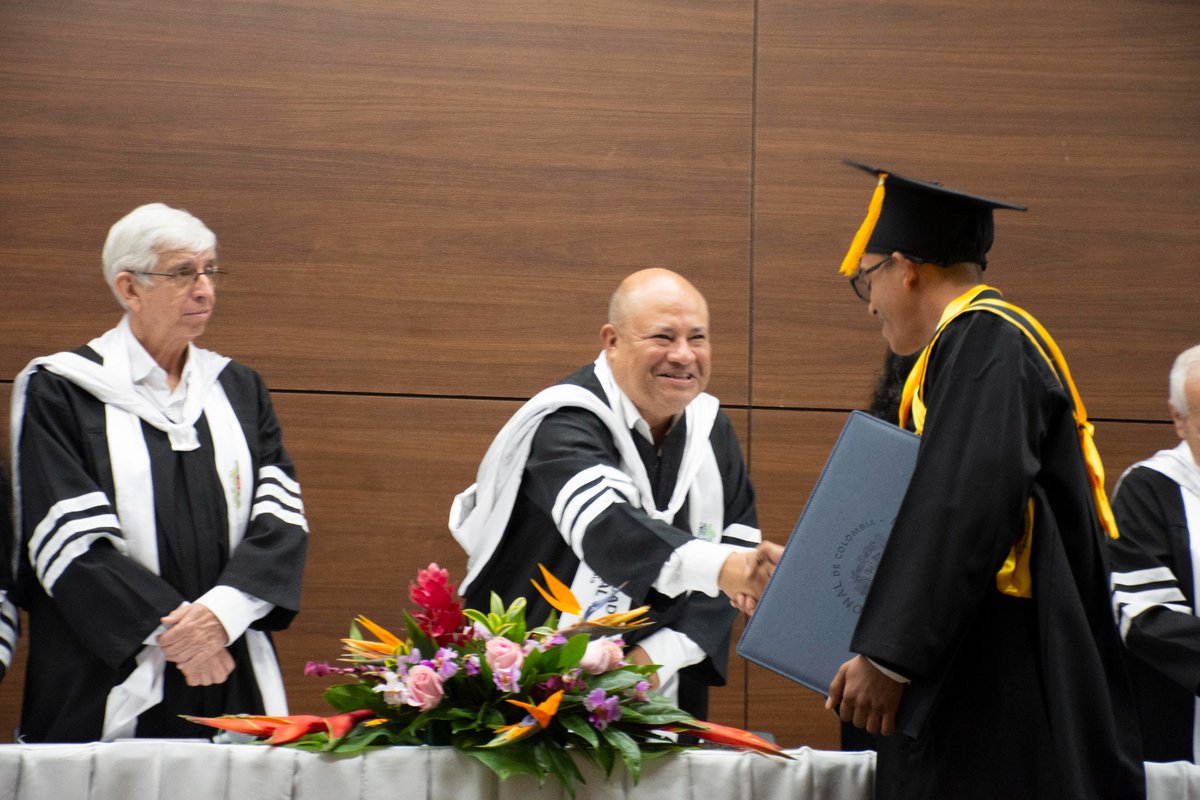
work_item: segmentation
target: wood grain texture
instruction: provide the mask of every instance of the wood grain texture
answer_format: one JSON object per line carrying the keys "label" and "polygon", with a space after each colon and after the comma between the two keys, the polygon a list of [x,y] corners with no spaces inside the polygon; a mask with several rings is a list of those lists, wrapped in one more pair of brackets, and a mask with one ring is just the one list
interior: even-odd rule
{"label": "wood grain texture", "polygon": [[200,5],[143,0],[136,2],[6,3],[0,10],[0,107],[22,110],[0,123],[0,242],[13,301],[55,284],[56,302],[38,301],[40,328],[5,315],[0,373],[10,374],[36,352],[73,345],[103,329],[106,305],[96,256],[108,225],[139,203],[158,199],[194,211],[216,231],[230,273],[209,345],[257,365],[273,386],[300,389],[519,397],[567,372],[580,349],[595,350],[609,295],[624,274],[644,266],[670,266],[692,277],[710,297],[722,347],[728,354],[714,385],[732,403],[746,400],[752,4],[649,2],[350,2],[337,4],[230,0]]}
{"label": "wood grain texture", "polygon": [[755,182],[754,405],[851,408],[866,391],[882,345],[875,324],[835,270],[865,214],[873,185],[869,178],[838,163],[847,157],[969,191],[1028,204],[1029,213],[999,212],[988,279],[1038,316],[1059,340],[1095,417],[1129,419],[1158,414],[1159,379],[1175,354],[1200,339],[1193,260],[1200,247],[1200,229],[1189,220],[1200,196],[1198,92],[1200,88],[1200,6],[1188,3],[1111,0],[1047,5],[1030,0],[984,4],[962,0],[798,3],[764,0],[759,5]]}

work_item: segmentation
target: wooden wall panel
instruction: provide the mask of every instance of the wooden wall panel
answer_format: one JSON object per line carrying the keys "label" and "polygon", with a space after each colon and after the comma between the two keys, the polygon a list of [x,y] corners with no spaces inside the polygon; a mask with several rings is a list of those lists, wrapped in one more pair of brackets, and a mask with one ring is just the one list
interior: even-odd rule
{"label": "wooden wall panel", "polygon": [[1116,0],[1046,4],[1030,0],[985,4],[960,0],[796,3],[764,0],[759,5],[755,182],[754,405],[801,407],[852,407],[867,389],[882,348],[877,328],[836,270],[868,206],[871,179],[838,163],[846,157],[975,192],[1028,204],[1029,213],[1001,212],[989,279],[1038,315],[1064,347],[1093,416],[1130,419],[1159,413],[1159,379],[1176,353],[1200,340],[1193,260],[1200,247],[1200,230],[1190,219],[1200,197],[1199,120],[1194,99],[1200,91],[1200,6],[1188,3]]}
{"label": "wooden wall panel", "polygon": [[108,225],[137,204],[157,199],[194,211],[217,232],[232,276],[209,344],[258,366],[272,386],[297,389],[520,397],[573,368],[578,347],[594,348],[608,296],[621,277],[640,266],[674,266],[708,291],[726,353],[713,385],[730,403],[746,400],[753,5],[748,2],[418,2],[355,0],[345,3],[233,1],[198,4],[141,0],[134,2],[5,3],[0,8],[0,107],[17,110],[0,123],[0,247],[13,303],[33,296],[42,327],[5,315],[0,374],[11,374],[36,353],[74,345],[104,329],[109,315],[96,257]]}
{"label": "wooden wall panel", "polygon": [[[300,676],[305,659],[329,658],[354,613],[394,619],[415,569],[435,559],[461,575],[463,559],[444,531],[447,506],[516,402],[593,356],[607,297],[621,276],[644,265],[673,266],[691,277],[710,299],[717,350],[712,391],[730,405],[759,491],[761,523],[769,539],[786,539],[848,409],[865,405],[884,352],[883,339],[835,269],[865,210],[871,181],[838,164],[844,156],[1031,205],[1029,214],[1001,214],[989,278],[1039,315],[1064,347],[1092,414],[1111,486],[1125,466],[1175,441],[1164,414],[1165,375],[1175,353],[1200,340],[1191,269],[1200,236],[1190,218],[1197,203],[1200,5],[1166,0],[983,4],[960,0],[813,0],[578,0],[418,3],[407,0],[219,0],[209,3],[9,0],[0,10],[0,184],[0,379],[11,377],[30,357],[77,345],[113,325],[118,314],[99,276],[99,250],[108,226],[135,205],[155,198],[190,209],[214,227],[232,276],[204,344],[260,369],[272,388],[303,483],[315,534],[302,616],[279,643],[294,707],[316,710],[323,684]],[[816,695],[735,660],[729,686],[713,694],[713,719],[774,732],[785,745],[836,746],[837,726]],[[0,732],[16,722],[21,666],[0,687]]]}

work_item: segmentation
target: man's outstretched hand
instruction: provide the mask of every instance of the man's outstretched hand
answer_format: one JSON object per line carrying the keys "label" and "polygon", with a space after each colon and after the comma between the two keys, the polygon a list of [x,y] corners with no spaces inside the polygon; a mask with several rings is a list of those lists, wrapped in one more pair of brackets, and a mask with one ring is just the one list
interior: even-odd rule
{"label": "man's outstretched hand", "polygon": [[729,556],[722,567],[718,580],[719,587],[730,599],[732,605],[747,614],[752,614],[757,603],[783,552],[783,546],[765,540],[752,550],[739,551]]}

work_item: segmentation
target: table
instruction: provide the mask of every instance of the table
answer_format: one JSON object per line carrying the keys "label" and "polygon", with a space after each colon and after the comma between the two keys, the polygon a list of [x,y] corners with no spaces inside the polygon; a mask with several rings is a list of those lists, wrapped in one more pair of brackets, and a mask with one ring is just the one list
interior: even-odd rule
{"label": "table", "polygon": [[[0,800],[219,800],[436,800],[443,797],[467,800],[569,800],[569,796],[552,777],[539,792],[535,778],[522,775],[503,781],[479,762],[448,747],[397,747],[372,751],[356,757],[335,757],[298,750],[254,745],[221,745],[198,741],[131,740],[105,744],[0,746]],[[772,797],[821,800],[870,797],[874,757],[869,753],[836,753],[803,749],[792,751],[795,762],[735,751],[693,751],[645,763],[640,782],[635,788],[626,770],[617,767],[612,781],[605,782],[601,773],[581,763],[587,783],[578,790],[577,800],[682,800],[720,797],[738,800]]]}
{"label": "table", "polygon": [[[105,744],[55,745],[0,745],[0,800],[269,800],[436,800],[446,798],[469,800],[567,800],[568,795],[552,777],[540,791],[533,777],[519,776],[503,782],[480,763],[447,747],[388,748],[345,759],[285,748],[245,745],[222,745],[199,741],[134,740]],[[691,751],[647,763],[637,787],[620,767],[609,782],[587,765],[580,765],[588,782],[579,789],[577,800],[762,800],[770,797],[791,800],[871,800],[874,753],[843,753],[802,748],[789,751],[794,761],[724,750]],[[1179,762],[1146,765],[1151,798],[1155,800],[1200,800],[1200,766]]]}

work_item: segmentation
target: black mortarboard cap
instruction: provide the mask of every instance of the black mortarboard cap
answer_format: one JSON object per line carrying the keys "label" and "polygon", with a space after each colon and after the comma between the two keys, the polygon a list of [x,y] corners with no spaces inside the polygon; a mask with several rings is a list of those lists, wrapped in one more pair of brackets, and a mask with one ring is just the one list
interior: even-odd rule
{"label": "black mortarboard cap", "polygon": [[919,261],[945,266],[961,262],[971,262],[986,267],[986,254],[991,247],[994,233],[993,209],[1027,210],[1025,206],[987,198],[947,188],[937,183],[917,180],[846,159],[845,164],[877,176],[878,183],[866,217],[841,266],[841,274],[854,275],[864,252],[889,253],[898,251]]}

